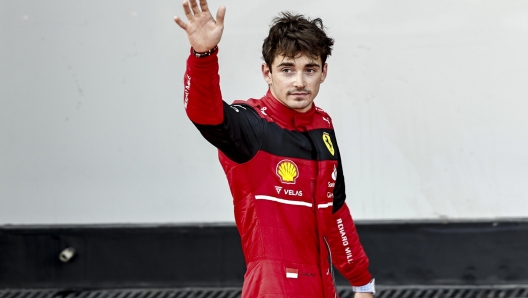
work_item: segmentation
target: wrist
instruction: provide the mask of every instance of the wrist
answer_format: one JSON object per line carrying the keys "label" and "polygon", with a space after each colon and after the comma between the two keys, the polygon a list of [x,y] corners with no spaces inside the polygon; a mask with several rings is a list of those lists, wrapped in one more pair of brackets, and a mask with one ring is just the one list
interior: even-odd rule
{"label": "wrist", "polygon": [[211,49],[207,51],[203,52],[197,52],[193,47],[192,49],[192,53],[195,57],[199,58],[203,58],[209,56],[218,50],[218,46],[216,45]]}
{"label": "wrist", "polygon": [[353,297],[356,298],[373,298],[373,294],[372,293],[368,293],[356,292]]}
{"label": "wrist", "polygon": [[357,286],[359,287],[354,286],[352,287],[354,292],[357,293],[369,293],[373,295],[375,294],[375,279],[373,278],[370,282],[362,286]]}

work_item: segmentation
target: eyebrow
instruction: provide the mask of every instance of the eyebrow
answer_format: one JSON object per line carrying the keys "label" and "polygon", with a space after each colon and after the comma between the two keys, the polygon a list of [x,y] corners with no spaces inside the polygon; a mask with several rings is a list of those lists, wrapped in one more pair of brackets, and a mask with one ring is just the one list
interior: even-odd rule
{"label": "eyebrow", "polygon": [[[290,67],[295,66],[295,64],[291,62],[283,62],[281,63],[280,64],[276,66],[279,67],[288,66]],[[309,63],[304,66],[306,67],[322,67],[319,64],[315,63]]]}
{"label": "eyebrow", "polygon": [[306,67],[321,67],[319,64],[315,63],[309,63],[304,66]]}

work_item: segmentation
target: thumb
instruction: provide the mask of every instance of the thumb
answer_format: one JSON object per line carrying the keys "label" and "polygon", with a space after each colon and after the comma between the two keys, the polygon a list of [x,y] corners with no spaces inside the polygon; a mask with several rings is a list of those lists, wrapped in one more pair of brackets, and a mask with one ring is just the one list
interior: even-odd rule
{"label": "thumb", "polygon": [[216,21],[219,25],[223,26],[224,24],[224,19],[226,11],[226,7],[225,6],[221,6],[218,10],[216,16]]}

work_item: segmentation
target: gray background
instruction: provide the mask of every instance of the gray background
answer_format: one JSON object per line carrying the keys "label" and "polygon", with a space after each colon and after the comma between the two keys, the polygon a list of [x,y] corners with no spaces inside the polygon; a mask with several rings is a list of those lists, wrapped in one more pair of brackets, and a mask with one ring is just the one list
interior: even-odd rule
{"label": "gray background", "polygon": [[[329,59],[329,74],[315,102],[332,115],[343,157],[349,205],[355,218],[360,220],[512,218],[528,216],[528,2],[499,0],[405,1],[258,1],[210,0],[214,12],[221,4],[227,7],[226,26],[220,48],[222,91],[226,101],[262,96],[267,90],[260,73],[260,48],[271,20],[282,9],[323,18],[329,33],[336,41],[334,53]],[[0,0],[0,224],[172,223],[193,222],[233,222],[231,197],[214,148],[204,141],[185,115],[183,107],[183,74],[189,47],[185,33],[171,20],[175,14],[183,17],[181,1],[21,0]]]}

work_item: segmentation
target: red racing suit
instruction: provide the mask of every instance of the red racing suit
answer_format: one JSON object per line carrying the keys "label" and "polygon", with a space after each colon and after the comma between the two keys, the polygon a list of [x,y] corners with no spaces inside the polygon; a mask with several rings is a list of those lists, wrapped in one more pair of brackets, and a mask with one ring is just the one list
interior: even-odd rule
{"label": "red racing suit", "polygon": [[241,296],[246,298],[267,297],[337,297],[333,276],[332,263],[353,286],[361,286],[370,282],[372,277],[368,270],[368,259],[359,241],[355,226],[345,201],[345,187],[340,155],[330,117],[322,110],[314,106],[306,113],[299,113],[284,106],[268,92],[263,98],[236,102],[230,106],[222,100],[219,83],[217,51],[210,56],[198,58],[191,54],[188,59],[184,82],[184,104],[188,116],[206,139],[219,149],[219,159],[227,177],[233,198],[235,220],[240,235],[247,268]]}

